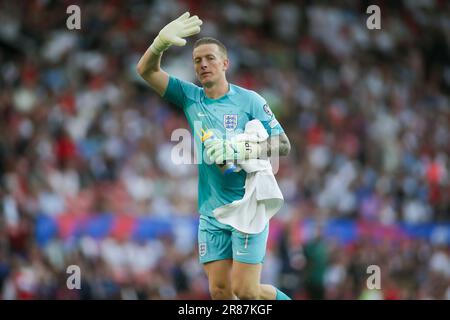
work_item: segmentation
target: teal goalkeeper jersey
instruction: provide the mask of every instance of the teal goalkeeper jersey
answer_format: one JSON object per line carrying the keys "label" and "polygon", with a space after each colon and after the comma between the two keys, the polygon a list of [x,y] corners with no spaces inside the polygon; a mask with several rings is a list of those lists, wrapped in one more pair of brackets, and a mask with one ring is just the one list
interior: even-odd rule
{"label": "teal goalkeeper jersey", "polygon": [[256,118],[261,121],[269,135],[278,135],[284,131],[271,111],[266,101],[256,92],[231,84],[228,93],[218,99],[211,99],[206,96],[203,88],[171,76],[166,91],[162,97],[166,100],[183,109],[193,134],[198,166],[199,179],[198,188],[198,207],[200,215],[214,216],[212,212],[216,208],[243,198],[245,191],[244,187],[246,174],[244,170],[226,175],[214,164],[209,164],[203,159],[204,147],[198,134],[202,128],[212,130],[218,138],[230,138],[234,135],[243,133],[247,122]]}

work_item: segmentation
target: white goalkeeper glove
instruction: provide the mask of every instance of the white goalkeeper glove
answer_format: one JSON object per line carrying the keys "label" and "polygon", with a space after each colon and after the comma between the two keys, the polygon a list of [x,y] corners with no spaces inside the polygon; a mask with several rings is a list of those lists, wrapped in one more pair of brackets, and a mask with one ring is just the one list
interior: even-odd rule
{"label": "white goalkeeper glove", "polygon": [[251,159],[259,159],[261,151],[261,147],[258,142],[245,141],[241,141],[237,142],[226,140],[218,139],[208,142],[205,146],[208,157],[212,160],[217,164],[221,164],[227,161],[239,161]]}
{"label": "white goalkeeper glove", "polygon": [[200,32],[200,25],[202,25],[202,21],[196,16],[190,17],[190,12],[186,12],[175,20],[166,25],[159,33],[155,39],[150,47],[150,49],[154,54],[159,55],[164,51],[168,49],[171,45],[184,46],[186,43],[185,37],[191,36]]}

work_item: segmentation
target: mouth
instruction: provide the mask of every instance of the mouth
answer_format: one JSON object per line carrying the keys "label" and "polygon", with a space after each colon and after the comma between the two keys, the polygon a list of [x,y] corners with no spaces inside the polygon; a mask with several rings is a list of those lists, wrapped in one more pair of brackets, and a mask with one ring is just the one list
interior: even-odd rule
{"label": "mouth", "polygon": [[202,72],[200,75],[203,77],[211,74],[211,72]]}

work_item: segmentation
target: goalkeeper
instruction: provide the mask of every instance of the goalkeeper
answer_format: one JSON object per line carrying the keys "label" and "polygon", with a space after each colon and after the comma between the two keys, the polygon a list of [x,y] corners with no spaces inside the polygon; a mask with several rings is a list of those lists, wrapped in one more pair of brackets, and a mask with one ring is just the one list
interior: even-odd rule
{"label": "goalkeeper", "polygon": [[[216,139],[210,139],[203,144],[200,139],[195,139],[196,147],[199,155],[207,154],[209,160],[220,165],[227,161],[240,161],[248,159],[266,159],[273,154],[286,156],[290,150],[289,140],[264,99],[257,93],[229,83],[226,78],[226,72],[229,66],[226,47],[219,41],[212,38],[201,38],[194,44],[193,55],[193,62],[196,75],[202,87],[197,86],[169,75],[160,68],[161,54],[172,45],[183,46],[187,43],[184,38],[199,33],[202,22],[197,16],[192,16],[187,12],[163,28],[137,64],[137,70],[140,75],[160,96],[183,109],[192,130],[195,122],[202,123],[202,129],[214,129]],[[246,175],[244,170],[226,175],[217,166],[206,161],[199,161],[199,173],[198,200],[200,219],[198,234],[199,248],[199,260],[203,265],[208,278],[211,299],[240,299],[291,300],[286,295],[271,285],[260,284],[262,265],[264,259],[269,229],[269,223],[260,234],[245,234],[216,220],[212,210],[243,198]],[[254,119],[260,120],[269,134],[269,138],[263,142],[234,142],[225,138],[243,132],[247,122]]]}

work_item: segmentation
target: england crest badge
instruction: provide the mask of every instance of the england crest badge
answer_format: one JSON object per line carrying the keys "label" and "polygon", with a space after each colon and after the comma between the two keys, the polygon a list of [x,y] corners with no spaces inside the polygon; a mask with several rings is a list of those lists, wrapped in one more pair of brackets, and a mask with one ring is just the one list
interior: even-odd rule
{"label": "england crest badge", "polygon": [[224,124],[224,128],[228,131],[233,131],[236,129],[238,121],[238,115],[236,114],[225,114],[223,120]]}
{"label": "england crest badge", "polygon": [[201,256],[205,256],[207,252],[207,248],[206,243],[202,242],[200,243],[199,244],[199,255]]}

